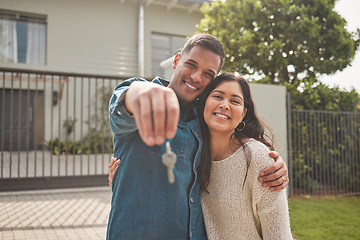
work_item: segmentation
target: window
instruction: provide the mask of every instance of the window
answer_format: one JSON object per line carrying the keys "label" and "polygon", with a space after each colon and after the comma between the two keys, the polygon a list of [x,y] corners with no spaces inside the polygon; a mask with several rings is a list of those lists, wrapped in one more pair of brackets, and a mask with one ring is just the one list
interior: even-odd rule
{"label": "window", "polygon": [[173,56],[181,50],[186,41],[186,37],[174,36],[154,33],[152,35],[152,75],[155,76],[159,76],[163,77],[164,75],[164,69],[160,67],[160,63],[165,60]]}
{"label": "window", "polygon": [[0,9],[0,62],[22,63],[40,65],[45,65],[46,61],[46,26],[47,17],[43,15],[16,12]]}

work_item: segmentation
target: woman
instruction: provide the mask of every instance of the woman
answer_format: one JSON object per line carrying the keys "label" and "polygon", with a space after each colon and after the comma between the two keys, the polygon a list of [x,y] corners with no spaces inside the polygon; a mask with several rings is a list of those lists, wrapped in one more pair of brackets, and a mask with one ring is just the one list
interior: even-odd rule
{"label": "woman", "polygon": [[[209,84],[200,97],[198,106],[204,142],[199,170],[200,185],[202,190],[201,197],[204,219],[207,235],[209,240],[232,239],[292,239],[289,220],[287,199],[285,190],[277,191],[271,191],[267,188],[262,187],[257,180],[257,176],[260,171],[273,163],[273,159],[268,154],[273,147],[271,139],[266,140],[265,127],[256,114],[249,86],[245,79],[229,73],[218,76]],[[112,176],[119,161],[115,159],[110,164],[109,186],[111,186]]]}
{"label": "woman", "polygon": [[265,139],[265,126],[260,120],[256,113],[249,86],[246,80],[241,77],[237,77],[230,73],[226,73],[219,76],[212,81],[200,97],[199,106],[199,111],[203,132],[204,143],[201,164],[199,168],[200,182],[202,190],[201,197],[204,218],[208,239],[292,239],[289,220],[287,199],[285,189],[275,192],[263,187],[257,180],[257,176],[260,171],[273,163],[273,159],[268,154],[273,147],[271,141]]}

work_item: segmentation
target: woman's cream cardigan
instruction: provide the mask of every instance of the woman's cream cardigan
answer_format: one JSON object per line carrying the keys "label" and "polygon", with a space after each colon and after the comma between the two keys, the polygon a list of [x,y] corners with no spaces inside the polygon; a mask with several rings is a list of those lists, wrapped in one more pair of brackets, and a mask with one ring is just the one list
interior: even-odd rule
{"label": "woman's cream cardigan", "polygon": [[[251,138],[244,146],[240,148],[231,156],[225,159],[218,161],[213,161],[210,176],[210,181],[207,189],[210,193],[202,192],[201,196],[201,200],[204,218],[207,234],[209,240],[224,240],[241,239],[245,240],[266,239],[280,240],[284,239],[288,240],[292,238],[289,219],[287,198],[285,189],[280,191],[271,191],[267,188],[261,186],[257,179],[259,172],[275,161],[269,156],[269,149],[263,144]],[[251,160],[246,177],[247,161],[247,156]]]}

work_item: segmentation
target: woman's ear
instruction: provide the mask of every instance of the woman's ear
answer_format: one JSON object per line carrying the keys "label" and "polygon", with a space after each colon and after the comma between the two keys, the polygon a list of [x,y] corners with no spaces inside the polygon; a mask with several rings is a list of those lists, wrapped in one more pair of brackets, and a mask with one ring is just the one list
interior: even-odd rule
{"label": "woman's ear", "polygon": [[245,117],[247,112],[247,108],[244,107],[243,116],[243,120]]}
{"label": "woman's ear", "polygon": [[177,53],[174,58],[172,65],[172,68],[175,69],[176,69],[178,63],[180,59],[180,53]]}

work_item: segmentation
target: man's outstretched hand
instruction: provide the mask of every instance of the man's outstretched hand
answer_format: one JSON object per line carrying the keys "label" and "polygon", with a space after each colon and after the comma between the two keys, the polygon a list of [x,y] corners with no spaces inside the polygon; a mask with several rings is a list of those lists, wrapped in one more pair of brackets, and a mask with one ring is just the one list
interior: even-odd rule
{"label": "man's outstretched hand", "polygon": [[133,114],[138,128],[139,134],[144,143],[149,146],[164,144],[165,139],[171,139],[175,136],[177,129],[177,125],[180,114],[180,109],[177,97],[174,91],[170,88],[149,82],[142,82],[134,81],[130,86],[125,95],[125,105],[128,111]]}

